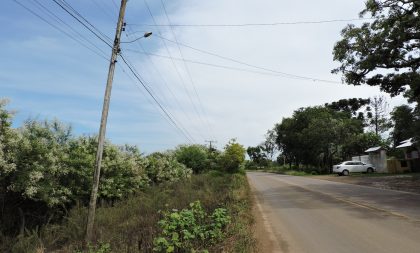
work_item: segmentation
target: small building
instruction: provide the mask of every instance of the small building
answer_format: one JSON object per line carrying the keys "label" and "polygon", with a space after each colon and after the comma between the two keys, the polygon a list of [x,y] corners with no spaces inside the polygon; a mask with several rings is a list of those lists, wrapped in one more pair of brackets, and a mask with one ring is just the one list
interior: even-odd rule
{"label": "small building", "polygon": [[408,169],[409,171],[414,172],[420,172],[420,155],[418,143],[414,138],[410,138],[401,142],[396,148],[399,149],[403,149],[404,153],[405,159],[401,160],[401,165],[405,165]]}
{"label": "small building", "polygon": [[383,173],[387,173],[388,172],[387,161],[386,151],[383,147],[379,146],[375,147],[371,147],[364,152],[369,154],[367,155],[356,156],[352,157],[353,162],[354,161],[360,161],[364,163],[371,164],[375,167],[377,172]]}
{"label": "small building", "polygon": [[387,173],[388,172],[387,163],[387,158],[386,151],[383,147],[379,146],[375,147],[372,147],[366,150],[365,153],[368,153],[368,159],[371,164],[375,166],[377,172],[383,173]]}

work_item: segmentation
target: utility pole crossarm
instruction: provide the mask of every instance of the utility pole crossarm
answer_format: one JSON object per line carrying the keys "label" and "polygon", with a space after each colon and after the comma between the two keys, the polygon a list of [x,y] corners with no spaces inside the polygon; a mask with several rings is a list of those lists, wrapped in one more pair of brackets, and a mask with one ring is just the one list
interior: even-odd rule
{"label": "utility pole crossarm", "polygon": [[118,55],[120,51],[120,42],[121,34],[123,29],[124,21],[123,23],[127,1],[128,0],[121,0],[121,4],[114,42],[112,52],[109,68],[107,81],[103,105],[101,120],[98,139],[98,145],[96,157],[95,168],[92,188],[90,200],[89,205],[88,217],[86,231],[86,239],[85,237],[87,243],[92,242],[93,236],[93,231],[96,207],[97,195],[99,184],[101,165],[104,146],[105,135],[106,131],[106,126],[110,102],[111,93],[115,67],[117,60]]}
{"label": "utility pole crossarm", "polygon": [[217,141],[213,140],[208,140],[204,141],[209,143],[209,148],[211,152],[212,149],[212,143],[217,143]]}

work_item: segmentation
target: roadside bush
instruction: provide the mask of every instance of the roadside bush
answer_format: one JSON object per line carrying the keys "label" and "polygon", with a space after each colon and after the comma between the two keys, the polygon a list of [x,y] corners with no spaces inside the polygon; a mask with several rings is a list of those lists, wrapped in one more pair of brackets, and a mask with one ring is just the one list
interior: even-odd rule
{"label": "roadside bush", "polygon": [[187,167],[193,170],[194,173],[200,173],[208,169],[208,150],[205,146],[201,145],[182,145],[177,147],[174,153],[177,160],[179,162],[183,164]]}
{"label": "roadside bush", "polygon": [[164,182],[174,182],[184,178],[188,178],[192,175],[192,170],[188,168],[184,165],[178,162],[173,154],[169,153],[160,153],[156,152],[146,157],[145,169],[147,176],[152,183],[158,184]]}
{"label": "roadside bush", "polygon": [[244,164],[245,160],[245,155],[246,151],[244,147],[238,143],[237,143],[235,139],[233,139],[229,141],[229,142],[225,147],[223,152],[220,156],[219,163],[221,168],[225,170],[230,173],[233,173],[238,172],[242,165]]}
{"label": "roadside bush", "polygon": [[230,222],[230,216],[227,215],[227,210],[223,208],[218,208],[210,215],[205,212],[199,201],[197,201],[189,204],[189,209],[176,210],[172,210],[172,212],[163,212],[163,218],[157,223],[162,230],[158,237],[154,239],[154,252],[208,252],[206,248],[215,244],[224,238],[225,234],[224,229]]}

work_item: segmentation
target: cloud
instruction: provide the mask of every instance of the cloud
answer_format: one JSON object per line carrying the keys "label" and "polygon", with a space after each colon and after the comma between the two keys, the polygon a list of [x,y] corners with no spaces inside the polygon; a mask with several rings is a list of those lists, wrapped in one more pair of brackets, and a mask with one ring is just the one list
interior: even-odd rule
{"label": "cloud", "polygon": [[[261,75],[215,68],[187,63],[196,88],[199,92],[204,110],[219,143],[223,143],[232,137],[237,137],[239,141],[247,145],[254,145],[260,142],[265,132],[284,117],[290,116],[293,111],[301,107],[319,105],[344,98],[360,97],[365,98],[379,94],[377,87],[352,86]],[[333,75],[329,72],[339,64],[332,60],[332,49],[336,41],[340,40],[340,31],[347,23],[256,27],[241,27],[237,28],[225,27],[173,27],[178,41],[191,46],[255,65],[293,74],[341,82],[339,75]],[[316,1],[227,1],[223,0],[205,1],[186,1],[167,2],[170,19],[174,24],[222,24],[302,21],[355,18],[363,6],[363,1],[334,1],[330,0]],[[170,60],[154,58],[157,66],[176,92],[176,96],[182,97],[184,108],[190,106],[181,82]],[[182,54],[186,59],[251,69],[222,59],[203,54],[181,46]],[[188,129],[200,125],[204,136],[211,135],[191,108],[187,111],[195,121],[182,121]],[[151,52],[161,55],[169,55],[164,43],[156,37],[143,43],[148,46],[152,43],[158,45]],[[167,24],[168,21],[158,5],[154,5],[155,18],[159,24]],[[171,31],[167,26],[163,28],[151,28],[155,34],[161,32],[163,37],[175,40]],[[177,61],[175,63],[191,93],[193,93],[183,64]],[[169,51],[173,57],[181,58],[178,47],[174,43],[166,42]],[[159,76],[147,76],[151,82],[158,84],[162,82]],[[148,69],[149,59],[138,62],[138,66],[144,66]],[[393,104],[405,103],[404,99],[398,98],[390,102]]]}
{"label": "cloud", "polygon": [[[243,145],[255,145],[262,141],[265,132],[300,107],[318,105],[344,98],[359,97],[365,98],[377,95],[380,91],[375,87],[361,86],[357,87],[236,71],[190,63],[186,63],[189,71],[181,61],[137,54],[125,49],[142,50],[140,46],[134,43],[123,45],[123,53],[128,58],[159,102],[176,121],[180,128],[187,130],[198,143],[211,139],[217,140],[220,148],[231,138],[236,137]],[[1,97],[6,96],[12,99],[11,107],[20,111],[16,119],[20,122],[29,115],[59,119],[73,124],[76,133],[97,133],[98,129],[109,62],[92,53],[42,22],[9,2],[0,12],[5,17],[22,16],[20,20],[6,27],[1,44],[3,60],[0,64]],[[175,27],[173,31],[178,41],[197,48],[258,66],[302,76],[339,81],[341,77],[329,72],[339,64],[332,60],[332,49],[346,23],[252,27]],[[243,0],[220,0],[206,1],[178,0],[165,1],[169,17],[175,24],[227,24],[284,22],[355,18],[363,7],[364,0],[330,0],[308,1],[263,0],[259,1]],[[115,74],[108,122],[107,137],[117,143],[137,144],[142,151],[149,152],[171,148],[188,140],[167,120],[159,107],[129,72],[120,59]],[[158,39],[159,31],[163,37],[174,40],[172,31],[167,27],[145,27],[132,25],[153,22],[142,1],[129,1],[126,20],[128,26],[123,38],[135,31],[152,31],[155,35],[139,41],[147,52],[174,57],[256,71],[262,70],[228,61],[181,46],[182,56],[176,44]],[[103,13],[89,2],[74,3],[75,7],[93,23],[113,38],[115,24],[113,4],[108,2],[102,6],[110,11]],[[167,24],[167,19],[159,1],[147,0],[158,24]],[[84,34],[90,34],[63,13],[56,13]],[[407,102],[399,96],[390,101],[391,106]],[[109,55],[111,50],[90,36]]]}

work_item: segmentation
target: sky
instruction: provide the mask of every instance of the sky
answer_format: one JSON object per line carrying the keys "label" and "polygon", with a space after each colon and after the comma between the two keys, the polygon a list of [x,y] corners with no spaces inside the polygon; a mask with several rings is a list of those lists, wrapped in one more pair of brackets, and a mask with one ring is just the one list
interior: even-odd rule
{"label": "sky", "polygon": [[[303,21],[342,20],[357,19],[364,5],[364,0],[301,0],[297,1],[275,0],[214,0],[210,1],[178,0],[129,0],[125,19],[126,25],[121,42],[137,41],[121,44],[122,54],[136,72],[136,78],[120,57],[117,63],[111,98],[106,137],[114,143],[136,145],[145,153],[169,149],[181,144],[194,143],[204,144],[211,139],[221,149],[232,137],[245,146],[254,146],[263,141],[265,132],[300,107],[320,105],[346,98],[365,98],[382,95],[377,87],[342,85],[340,75],[331,74],[331,70],[339,66],[333,59],[332,51],[335,43],[340,39],[340,31],[349,23],[359,25],[366,20],[309,24],[287,24],[256,26],[196,26],[211,25],[292,23]],[[10,98],[9,109],[17,110],[13,124],[18,128],[27,118],[46,119],[58,119],[72,126],[75,135],[94,134],[98,132],[111,49],[53,1],[31,0],[9,0],[1,2],[0,19],[3,25],[0,35],[0,98]],[[120,1],[116,0],[65,0],[104,36],[105,41],[113,41]],[[408,102],[402,97],[387,98],[391,108]],[[137,76],[159,102],[159,106],[142,86]],[[148,30],[154,35],[139,39]]]}

